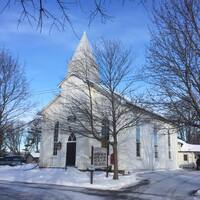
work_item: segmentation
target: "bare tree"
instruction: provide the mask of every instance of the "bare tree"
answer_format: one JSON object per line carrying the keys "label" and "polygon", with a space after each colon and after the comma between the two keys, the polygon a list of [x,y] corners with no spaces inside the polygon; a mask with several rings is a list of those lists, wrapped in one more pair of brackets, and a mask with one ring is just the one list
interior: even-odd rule
{"label": "bare tree", "polygon": [[26,138],[25,146],[27,151],[29,151],[29,152],[34,150],[35,152],[39,152],[39,147],[41,135],[41,118],[37,116],[37,117],[35,118],[29,123],[28,128],[28,134]]}
{"label": "bare tree", "polygon": [[152,32],[151,42],[148,51],[148,55],[147,76],[150,77],[150,82],[155,86],[151,91],[152,96],[155,95],[153,98],[153,105],[161,112],[180,128],[181,127],[192,127],[199,131],[200,127],[200,5],[198,1],[194,0],[169,0],[167,1],[161,1],[156,4],[153,11],[153,22],[156,28]]}
{"label": "bare tree", "polygon": [[180,126],[182,127],[177,127],[179,128],[178,130],[179,134],[178,137],[183,140],[186,140],[188,143],[193,144],[200,144],[200,130],[198,128],[189,126]]}
{"label": "bare tree", "polygon": [[[72,29],[75,34],[76,34],[73,24],[72,15],[75,15],[71,10],[76,8],[77,12],[81,12],[85,14],[88,19],[89,26],[95,19],[99,17],[102,23],[104,23],[112,18],[112,14],[109,9],[112,5],[112,1],[100,0],[96,0],[89,2],[89,5],[85,6],[85,0],[70,0],[72,1],[64,0],[54,0],[50,1],[40,0],[5,0],[1,5],[0,12],[4,12],[10,8],[19,8],[19,13],[18,24],[19,24],[27,20],[29,24],[32,25],[36,24],[38,29],[42,31],[43,26],[50,23],[50,30],[55,27],[55,28],[63,30],[68,26]],[[127,1],[123,0],[118,2],[123,6]],[[141,2],[145,2],[145,0],[138,0],[139,4]],[[135,2],[134,0],[130,0],[131,1]]]}
{"label": "bare tree", "polygon": [[[131,61],[131,51],[123,47],[121,43],[113,41],[108,41],[102,40],[100,46],[96,47],[94,55],[90,55],[87,51],[81,60],[74,60],[72,64],[78,69],[76,73],[71,74],[72,79],[68,81],[67,93],[63,92],[62,108],[64,115],[59,113],[59,117],[62,118],[65,123],[66,129],[70,126],[73,131],[86,137],[93,138],[105,144],[112,146],[114,158],[114,174],[113,179],[118,179],[118,139],[120,135],[125,133],[127,129],[136,125],[140,121],[141,117],[144,113],[142,109],[132,104],[134,100],[138,100],[137,98],[133,99],[133,94],[135,90],[133,86],[136,81],[136,77],[130,76],[133,72]],[[73,88],[72,91],[69,92],[69,88]]]}
{"label": "bare tree", "polygon": [[24,73],[17,60],[14,59],[7,51],[3,50],[1,50],[0,55],[0,153],[2,152],[4,143],[3,138],[4,140],[4,135],[7,131],[7,129],[9,129],[10,124],[14,124],[15,121],[19,119],[19,118],[30,107],[31,106],[26,103],[27,101],[28,95],[27,82],[25,78]]}
{"label": "bare tree", "polygon": [[22,122],[18,121],[8,125],[7,126],[6,130],[4,134],[4,142],[6,149],[7,149],[11,152],[15,154],[20,154],[22,142],[24,135],[25,124]]}

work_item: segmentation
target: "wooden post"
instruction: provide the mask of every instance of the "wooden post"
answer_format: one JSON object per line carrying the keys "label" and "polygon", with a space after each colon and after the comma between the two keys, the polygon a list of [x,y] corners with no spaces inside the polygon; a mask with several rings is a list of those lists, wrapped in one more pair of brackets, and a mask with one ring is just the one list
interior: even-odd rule
{"label": "wooden post", "polygon": [[[90,169],[90,184],[93,184],[93,174],[94,170],[92,169]],[[93,166],[93,151],[94,149],[92,145],[91,150],[91,166]]]}

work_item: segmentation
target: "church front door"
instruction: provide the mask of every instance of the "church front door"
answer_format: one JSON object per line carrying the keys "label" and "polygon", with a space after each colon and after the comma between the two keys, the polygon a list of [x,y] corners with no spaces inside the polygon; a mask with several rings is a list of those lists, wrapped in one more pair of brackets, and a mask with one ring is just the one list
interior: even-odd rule
{"label": "church front door", "polygon": [[76,143],[74,142],[69,143],[68,141],[67,146],[67,156],[66,161],[67,159],[66,165],[69,166],[75,166],[76,156]]}
{"label": "church front door", "polygon": [[66,156],[66,166],[75,166],[76,160],[76,139],[75,135],[72,135],[72,133],[69,137],[67,144],[66,151],[67,149]]}

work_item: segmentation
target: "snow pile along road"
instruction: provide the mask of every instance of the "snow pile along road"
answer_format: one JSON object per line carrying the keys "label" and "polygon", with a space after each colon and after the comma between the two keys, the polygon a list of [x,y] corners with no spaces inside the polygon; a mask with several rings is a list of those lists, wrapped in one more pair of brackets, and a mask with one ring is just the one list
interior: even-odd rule
{"label": "snow pile along road", "polygon": [[196,196],[200,196],[200,189],[198,190],[193,194]]}
{"label": "snow pile along road", "polygon": [[5,166],[0,166],[0,180],[15,181],[33,183],[37,183],[52,184],[68,186],[82,187],[99,189],[106,190],[119,190],[119,189],[137,184],[141,180],[135,176],[137,174],[132,174],[124,176],[119,175],[119,180],[113,180],[111,172],[108,178],[105,177],[107,173],[103,172],[94,172],[94,183],[92,186],[90,183],[90,172],[82,172],[74,168],[67,168],[67,170],[62,169],[50,168],[38,168],[31,164],[16,166],[15,167]]}

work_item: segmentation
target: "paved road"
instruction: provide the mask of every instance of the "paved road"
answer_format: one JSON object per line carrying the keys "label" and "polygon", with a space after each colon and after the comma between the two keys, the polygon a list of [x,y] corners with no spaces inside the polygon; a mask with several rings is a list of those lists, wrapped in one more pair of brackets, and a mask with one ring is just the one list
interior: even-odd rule
{"label": "paved road", "polygon": [[[170,199],[179,200],[195,200],[200,199],[200,197],[196,197],[192,195],[194,191],[200,188],[200,171],[193,171],[178,170],[174,171],[167,171],[169,172],[164,171],[141,174],[141,178],[142,177],[149,180],[151,182],[147,185],[144,185],[135,189],[136,190],[131,190],[134,192],[134,196],[142,199],[155,200],[172,200]],[[135,194],[138,193],[138,195]]]}
{"label": "paved road", "polygon": [[140,174],[141,177],[149,181],[144,181],[143,185],[136,186],[121,190],[118,192],[102,191],[87,189],[69,187],[57,186],[38,184],[28,184],[12,182],[0,181],[0,200],[121,200],[125,199],[132,200],[199,200],[200,198],[193,196],[192,192],[200,187],[200,172],[194,171],[186,171],[181,170],[177,171],[170,171],[168,172],[164,171]]}

